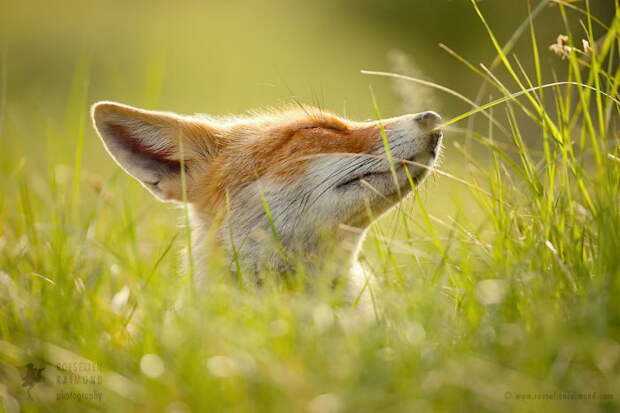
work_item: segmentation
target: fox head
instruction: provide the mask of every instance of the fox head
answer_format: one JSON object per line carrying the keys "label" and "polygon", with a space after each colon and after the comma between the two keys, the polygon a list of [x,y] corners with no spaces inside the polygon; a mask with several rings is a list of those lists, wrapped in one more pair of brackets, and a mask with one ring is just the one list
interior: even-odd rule
{"label": "fox head", "polygon": [[[288,264],[281,256],[282,250],[319,263],[322,259],[321,238],[328,233],[353,256],[365,229],[374,219],[396,204],[412,191],[412,185],[420,184],[438,157],[441,147],[442,133],[436,129],[442,118],[432,111],[369,122],[355,122],[312,108],[265,113],[245,117],[220,119],[201,116],[181,116],[173,113],[149,111],[111,102],[101,102],[93,105],[92,114],[96,129],[109,153],[123,169],[161,200],[189,203],[193,218],[194,250],[199,250],[209,229],[217,226],[215,233],[219,243],[251,269],[267,268],[284,271]],[[342,227],[357,227],[363,231],[345,231]]]}

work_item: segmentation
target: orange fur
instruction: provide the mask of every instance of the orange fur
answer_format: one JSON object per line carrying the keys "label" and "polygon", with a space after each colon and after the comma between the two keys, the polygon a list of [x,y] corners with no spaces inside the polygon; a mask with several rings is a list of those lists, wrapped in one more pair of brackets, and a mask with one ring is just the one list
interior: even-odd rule
{"label": "orange fur", "polygon": [[374,124],[348,121],[324,112],[317,116],[298,111],[286,111],[278,114],[254,119],[251,124],[236,124],[220,129],[220,133],[227,137],[227,144],[212,161],[210,165],[196,181],[195,193],[197,209],[201,211],[214,211],[222,207],[227,191],[233,192],[259,177],[268,175],[277,180],[289,180],[303,173],[311,156],[332,153],[345,153],[358,154],[368,151],[380,141],[379,128]]}

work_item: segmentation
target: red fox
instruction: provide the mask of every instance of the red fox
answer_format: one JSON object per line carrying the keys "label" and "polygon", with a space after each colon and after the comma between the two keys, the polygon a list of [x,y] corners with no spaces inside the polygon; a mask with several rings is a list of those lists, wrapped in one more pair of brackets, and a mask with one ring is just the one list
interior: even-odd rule
{"label": "red fox", "polygon": [[[292,270],[291,256],[311,269],[321,266],[330,253],[341,252],[339,261],[348,270],[354,264],[365,230],[374,219],[398,203],[412,190],[411,184],[418,185],[432,168],[441,150],[442,133],[438,128],[442,118],[431,111],[375,121],[356,122],[313,108],[274,111],[243,117],[215,118],[203,116],[183,116],[172,113],[143,110],[112,102],[101,102],[93,105],[92,112],[95,127],[109,153],[123,169],[161,200],[189,203],[193,229],[194,268],[199,275],[205,267],[203,245],[209,242],[207,234],[215,234],[216,241],[230,256],[231,270],[236,266],[259,275],[267,271],[285,273]],[[324,234],[330,234],[335,243],[323,244]]]}

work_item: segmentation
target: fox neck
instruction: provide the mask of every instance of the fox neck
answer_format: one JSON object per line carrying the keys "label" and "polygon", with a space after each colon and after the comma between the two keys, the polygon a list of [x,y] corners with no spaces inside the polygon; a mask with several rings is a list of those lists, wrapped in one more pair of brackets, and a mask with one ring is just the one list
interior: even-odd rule
{"label": "fox neck", "polygon": [[210,262],[215,251],[223,251],[232,274],[240,272],[259,282],[264,274],[275,273],[284,276],[293,272],[301,266],[309,276],[327,276],[335,279],[348,276],[357,259],[366,231],[334,224],[330,227],[316,228],[298,228],[294,231],[275,233],[266,225],[249,228],[241,222],[223,218],[209,219],[193,211],[191,215],[192,239],[192,257],[198,285],[202,285],[207,279],[207,269],[211,267]]}

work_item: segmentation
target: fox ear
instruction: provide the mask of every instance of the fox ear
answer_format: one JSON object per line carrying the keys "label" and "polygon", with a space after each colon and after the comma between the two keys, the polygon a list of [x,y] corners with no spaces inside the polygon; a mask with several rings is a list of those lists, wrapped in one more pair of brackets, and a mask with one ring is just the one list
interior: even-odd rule
{"label": "fox ear", "polygon": [[142,110],[113,102],[99,102],[92,107],[92,117],[96,129],[110,155],[124,170],[138,180],[157,197],[163,200],[182,201],[181,165],[184,164],[189,189],[192,179],[192,173],[212,157],[217,149],[215,141],[215,131],[212,126],[198,120],[169,113]]}

